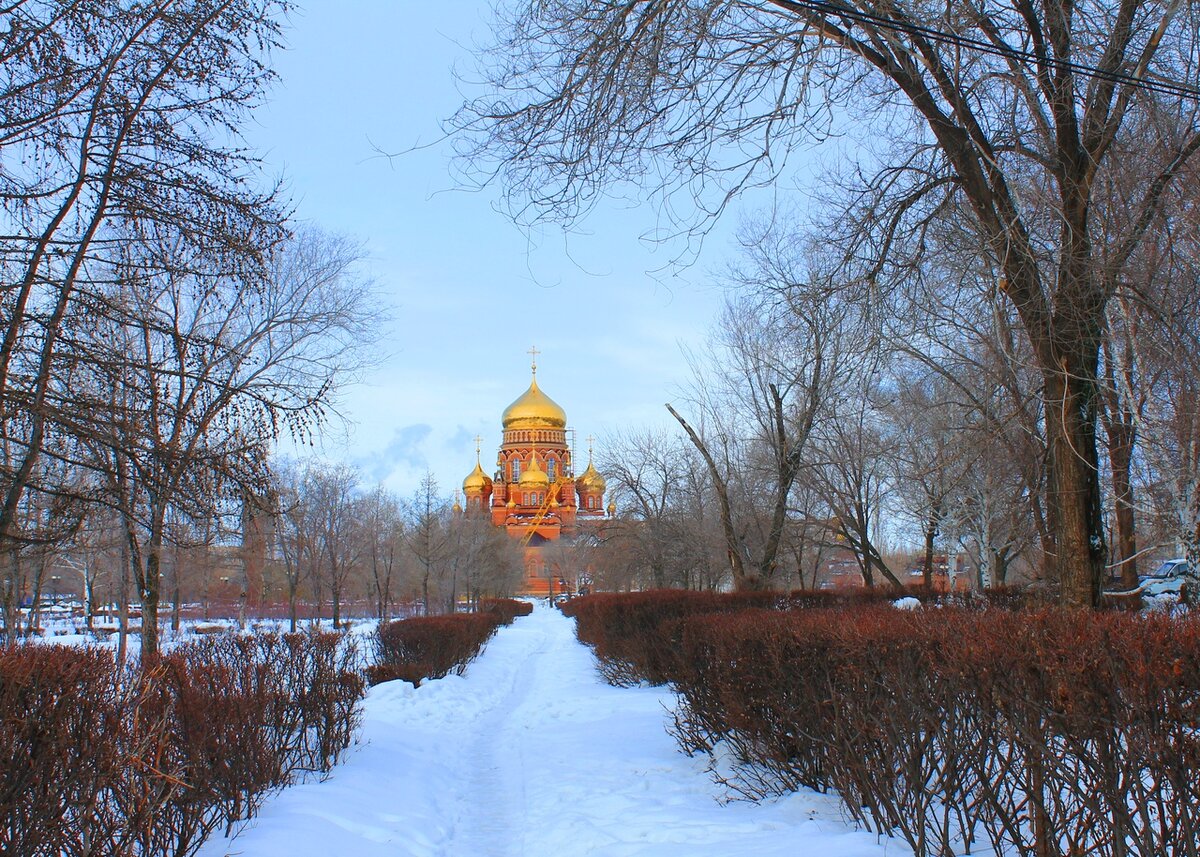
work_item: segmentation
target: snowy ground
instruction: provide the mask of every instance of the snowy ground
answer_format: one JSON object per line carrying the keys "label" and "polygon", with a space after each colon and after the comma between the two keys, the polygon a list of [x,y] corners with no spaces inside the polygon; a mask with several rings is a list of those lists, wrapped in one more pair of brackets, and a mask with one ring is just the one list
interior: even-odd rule
{"label": "snowy ground", "polygon": [[[77,646],[86,646],[115,651],[118,645],[117,620],[110,616],[98,617],[94,623],[95,631],[87,631],[85,619],[80,615],[78,604],[64,607],[44,609],[39,623],[42,633],[29,639],[35,642]],[[291,625],[287,619],[256,618],[248,620],[243,630],[236,619],[225,617],[215,617],[211,619],[183,619],[178,633],[170,628],[168,620],[160,623],[160,645],[163,651],[169,651],[177,645],[217,633],[287,633]],[[375,632],[379,623],[374,619],[353,618],[343,623],[349,625],[349,635],[358,642],[361,654],[369,654],[372,648],[371,637]],[[330,619],[301,619],[296,628],[301,632],[312,630],[332,631],[333,625]],[[135,627],[126,639],[129,657],[136,659],[140,650],[139,619],[131,622]]]}
{"label": "snowy ground", "polygon": [[256,820],[233,840],[210,840],[199,857],[275,857],[409,855],[420,857],[573,857],[578,854],[605,857],[696,857],[736,855],[806,857],[912,857],[908,847],[847,827],[835,798],[806,792],[766,805],[718,803],[719,790],[704,771],[704,763],[681,755],[663,728],[672,695],[663,689],[610,687],[599,678],[590,652],[574,640],[572,621],[541,605],[533,614],[500,631],[465,675],[430,682],[415,691],[408,683],[390,682],[373,688],[366,701],[362,742],[326,781],[297,785],[271,798]]}

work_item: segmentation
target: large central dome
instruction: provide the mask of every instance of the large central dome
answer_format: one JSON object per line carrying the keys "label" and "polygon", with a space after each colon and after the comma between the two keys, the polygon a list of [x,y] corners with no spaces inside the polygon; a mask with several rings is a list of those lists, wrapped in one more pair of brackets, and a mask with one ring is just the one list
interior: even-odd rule
{"label": "large central dome", "polygon": [[561,407],[539,389],[535,374],[528,389],[503,411],[502,418],[503,429],[524,428],[566,428],[566,413]]}

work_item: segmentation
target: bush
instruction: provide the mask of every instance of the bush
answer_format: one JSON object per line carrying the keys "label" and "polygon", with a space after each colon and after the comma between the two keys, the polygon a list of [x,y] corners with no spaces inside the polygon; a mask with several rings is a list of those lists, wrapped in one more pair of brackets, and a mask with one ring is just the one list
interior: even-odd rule
{"label": "bush", "polygon": [[736,762],[726,781],[737,791],[754,798],[807,786],[838,791],[853,818],[880,832],[903,836],[919,856],[961,853],[983,838],[1000,854],[1196,855],[1200,816],[1200,621],[1049,610],[1030,613],[949,609],[911,612],[862,607],[812,611],[751,611],[686,618],[679,623],[677,668],[670,678],[681,696],[673,731],[687,752],[710,752],[719,740],[727,743]]}
{"label": "bush", "polygon": [[453,672],[461,676],[470,661],[474,659],[501,623],[499,613],[491,611],[480,613],[468,613],[403,619],[380,625],[376,635],[376,664],[367,671],[368,680],[373,684],[397,678],[409,681],[418,687],[423,680],[443,677]]}
{"label": "bush", "polygon": [[914,597],[925,603],[936,603],[972,610],[994,609],[1017,610],[1029,604],[1029,596],[1020,591],[999,589],[980,594],[946,595],[913,587],[900,592],[891,588],[819,591],[713,593],[687,590],[656,590],[632,593],[599,593],[570,599],[559,606],[564,614],[575,619],[577,638],[594,649],[602,675],[613,685],[633,685],[643,681],[658,685],[669,682],[679,653],[679,620],[692,616],[752,609],[783,611],[890,606],[899,596]]}
{"label": "bush", "polygon": [[742,609],[751,606],[776,606],[784,595],[780,593],[747,593],[725,594],[684,590],[655,590],[635,593],[598,593],[570,600],[563,605],[563,613],[576,619],[576,633],[579,640],[593,647],[603,676],[614,685],[629,685],[644,681],[654,684],[664,684],[671,674],[676,653],[670,622],[690,615]]}
{"label": "bush", "polygon": [[117,681],[113,658],[106,653],[48,646],[11,646],[0,651],[0,839],[0,853],[13,856],[71,854],[79,840],[104,841],[114,832],[105,828],[101,804],[106,794],[120,782],[124,763],[124,734],[130,723],[124,716],[126,696]]}
{"label": "bush", "polygon": [[253,816],[265,794],[292,781],[298,771],[327,771],[350,743],[358,721],[363,687],[353,645],[335,634],[213,638],[182,647],[135,672],[120,674],[108,653],[56,647],[15,647],[0,652],[0,766],[0,853],[7,855],[186,855],[194,853],[216,829],[231,827]]}
{"label": "bush", "polygon": [[484,598],[479,601],[479,612],[495,614],[503,625],[509,625],[518,617],[531,615],[533,608],[532,603],[510,598]]}

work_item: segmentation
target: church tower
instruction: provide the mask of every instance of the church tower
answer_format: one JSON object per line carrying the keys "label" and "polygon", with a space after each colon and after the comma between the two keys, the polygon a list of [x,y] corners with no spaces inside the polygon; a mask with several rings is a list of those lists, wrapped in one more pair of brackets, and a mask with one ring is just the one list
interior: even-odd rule
{"label": "church tower", "polygon": [[478,437],[476,467],[462,483],[466,514],[489,514],[493,525],[505,528],[509,535],[520,540],[526,549],[526,594],[545,594],[552,589],[557,590],[556,582],[547,575],[538,550],[542,545],[561,538],[574,539],[582,522],[605,519],[603,497],[607,484],[591,462],[590,444],[588,468],[576,479],[565,411],[537,386],[537,349],[532,349],[531,382],[527,390],[502,412],[502,441],[498,451],[494,476],[489,478],[481,468]]}

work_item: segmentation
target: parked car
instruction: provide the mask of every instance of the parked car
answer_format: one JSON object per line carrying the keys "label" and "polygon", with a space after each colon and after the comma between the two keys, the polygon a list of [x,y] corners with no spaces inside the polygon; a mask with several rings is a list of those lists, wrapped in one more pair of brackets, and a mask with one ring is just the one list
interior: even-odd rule
{"label": "parked car", "polygon": [[1139,576],[1140,592],[1146,595],[1159,595],[1169,593],[1179,593],[1182,589],[1184,577],[1188,570],[1187,559],[1179,558],[1165,561],[1153,573]]}

